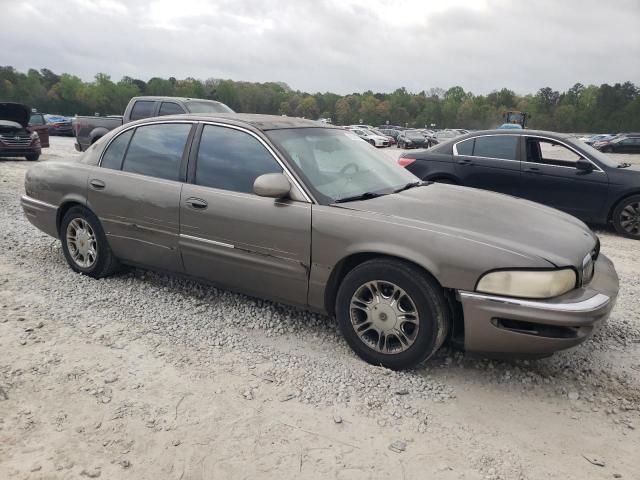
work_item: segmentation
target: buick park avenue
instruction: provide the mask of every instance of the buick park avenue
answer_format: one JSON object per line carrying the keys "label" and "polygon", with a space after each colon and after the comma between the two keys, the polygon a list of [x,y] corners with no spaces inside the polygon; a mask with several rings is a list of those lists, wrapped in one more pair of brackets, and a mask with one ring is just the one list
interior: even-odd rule
{"label": "buick park avenue", "polygon": [[42,162],[29,169],[21,204],[30,223],[61,241],[64,255],[72,270],[96,278],[108,276],[124,264],[191,276],[221,287],[335,316],[349,345],[365,361],[395,369],[410,368],[433,355],[447,339],[463,346],[466,350],[488,354],[541,356],[582,343],[609,315],[618,293],[618,279],[612,263],[599,250],[599,240],[583,223],[568,214],[521,199],[480,190],[422,181],[349,131],[307,120],[273,116],[238,114],[168,116],[137,121],[109,132],[76,160]]}

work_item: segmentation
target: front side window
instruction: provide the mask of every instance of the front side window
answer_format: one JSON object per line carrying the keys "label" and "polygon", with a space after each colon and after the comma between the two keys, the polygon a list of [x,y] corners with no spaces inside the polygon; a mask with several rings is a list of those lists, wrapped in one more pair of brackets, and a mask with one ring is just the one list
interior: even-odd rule
{"label": "front side window", "polygon": [[111,169],[120,170],[122,165],[122,161],[128,145],[134,130],[132,129],[125,132],[112,141],[103,156],[101,164],[102,167]]}
{"label": "front side window", "polygon": [[181,114],[185,113],[183,109],[177,104],[173,102],[162,102],[159,111],[158,116]]}
{"label": "front side window", "polygon": [[269,137],[288,158],[292,166],[304,179],[307,185],[321,203],[328,204],[341,199],[367,193],[382,194],[391,194],[394,190],[420,180],[395,162],[390,161],[388,157],[361,140],[354,132],[338,129],[320,128],[305,128],[273,130],[266,132]]}
{"label": "front side window", "polygon": [[517,154],[518,136],[514,135],[498,135],[494,136],[476,137],[473,150],[473,156],[491,158],[510,160],[517,160]]}
{"label": "front side window", "polygon": [[244,132],[235,129],[215,126],[204,125],[197,157],[195,183],[199,185],[242,193],[253,193],[254,181],[258,176],[269,173],[282,173],[282,169],[278,163],[265,147],[254,137]]}
{"label": "front side window", "polygon": [[142,126],[136,129],[126,154],[123,165],[123,170],[134,173],[170,180],[179,180],[180,165],[187,139],[191,128],[191,124],[178,123],[172,124],[168,123]]}
{"label": "front side window", "polygon": [[574,151],[559,143],[546,139],[528,137],[526,140],[526,161],[536,163],[575,168],[575,164],[582,157]]}
{"label": "front side window", "polygon": [[152,116],[155,102],[153,101],[142,101],[140,100],[135,102],[130,115],[131,121],[150,117]]}

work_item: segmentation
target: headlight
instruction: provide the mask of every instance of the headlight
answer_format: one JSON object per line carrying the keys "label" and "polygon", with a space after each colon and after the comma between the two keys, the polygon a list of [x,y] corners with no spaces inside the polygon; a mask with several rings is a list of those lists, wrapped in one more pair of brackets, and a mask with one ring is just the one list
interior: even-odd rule
{"label": "headlight", "polygon": [[32,140],[39,139],[39,135],[36,131],[32,132],[30,136]]}
{"label": "headlight", "polygon": [[549,298],[561,295],[576,287],[576,272],[572,269],[567,269],[544,271],[498,271],[485,274],[479,281],[476,289],[478,292],[526,298]]}

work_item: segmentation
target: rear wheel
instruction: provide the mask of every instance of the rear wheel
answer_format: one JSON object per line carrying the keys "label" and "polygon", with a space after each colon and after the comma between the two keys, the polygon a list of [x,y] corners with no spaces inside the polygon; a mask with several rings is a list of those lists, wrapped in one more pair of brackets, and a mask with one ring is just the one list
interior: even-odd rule
{"label": "rear wheel", "polygon": [[70,267],[75,271],[96,278],[101,278],[112,274],[118,269],[119,264],[108,243],[106,237],[97,217],[89,210],[83,207],[77,206],[72,208],[64,215],[60,229],[60,236],[65,257]]}
{"label": "rear wheel", "polygon": [[37,161],[39,158],[40,154],[28,154],[30,155],[26,155],[25,157],[27,161]]}
{"label": "rear wheel", "polygon": [[405,369],[414,367],[434,354],[440,347],[448,334],[451,315],[442,289],[435,280],[413,265],[392,259],[375,259],[363,263],[347,274],[340,286],[336,301],[336,316],[341,330],[347,342],[357,355],[369,363],[393,369]]}
{"label": "rear wheel", "polygon": [[615,209],[612,216],[613,224],[616,231],[620,234],[626,237],[636,239],[640,239],[640,195],[633,195],[621,201]]}

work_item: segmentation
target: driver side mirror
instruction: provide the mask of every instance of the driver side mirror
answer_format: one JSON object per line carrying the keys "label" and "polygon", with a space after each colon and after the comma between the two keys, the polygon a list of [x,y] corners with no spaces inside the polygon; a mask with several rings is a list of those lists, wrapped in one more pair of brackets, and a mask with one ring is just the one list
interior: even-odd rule
{"label": "driver side mirror", "polygon": [[594,168],[593,164],[589,161],[583,158],[580,158],[576,163],[576,169],[582,171],[586,172],[590,172],[594,170]]}
{"label": "driver side mirror", "polygon": [[285,175],[281,173],[270,173],[268,174],[264,174],[256,178],[254,182],[254,193],[260,196],[278,199],[286,197],[289,195],[291,189],[291,185]]}

